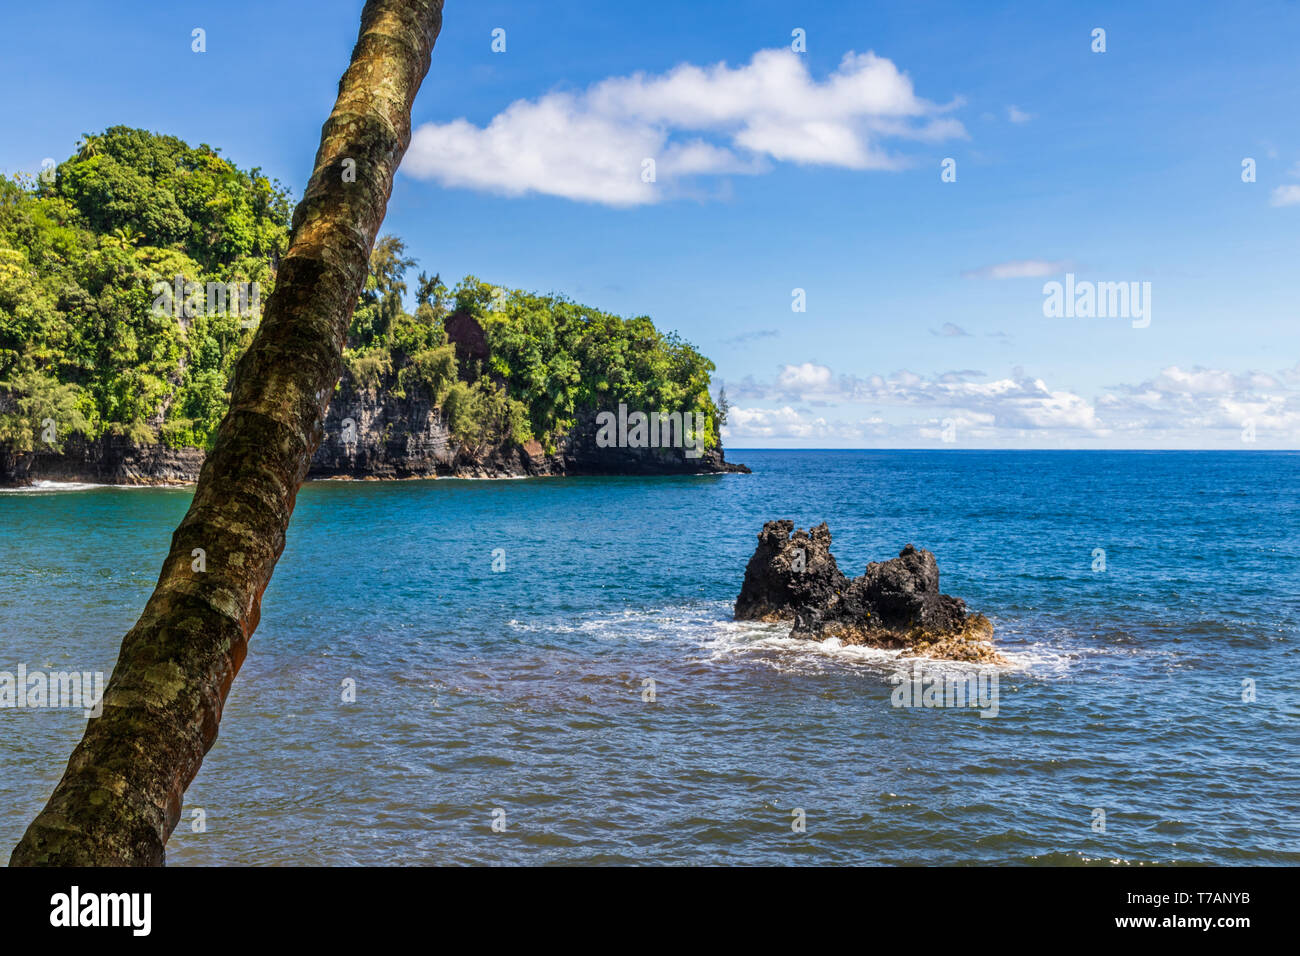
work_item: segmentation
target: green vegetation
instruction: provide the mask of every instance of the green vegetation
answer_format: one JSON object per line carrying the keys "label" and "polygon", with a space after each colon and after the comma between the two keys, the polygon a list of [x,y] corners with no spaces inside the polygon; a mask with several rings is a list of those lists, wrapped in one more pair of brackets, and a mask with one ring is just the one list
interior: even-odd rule
{"label": "green vegetation", "polygon": [[110,431],[175,445],[205,445],[225,411],[230,370],[253,334],[230,309],[207,316],[205,301],[183,326],[175,317],[154,315],[154,283],[172,283],[176,274],[196,283],[257,281],[266,295],[273,287],[272,259],[286,246],[291,205],[288,195],[256,170],[241,172],[206,144],[193,149],[177,139],[116,126],[82,141],[78,153],[57,167],[47,181],[0,180],[0,439],[18,451],[32,448],[31,409],[58,407],[59,439],[76,432],[93,437]]}
{"label": "green vegetation", "polygon": [[632,409],[703,413],[711,423],[706,445],[717,446],[718,413],[707,390],[714,365],[674,333],[660,333],[648,317],[625,319],[559,297],[500,290],[471,276],[454,289],[455,309],[471,314],[485,330],[491,354],[485,368],[471,370],[469,378],[476,382],[490,381],[503,386],[510,401],[518,406],[519,422],[550,451],[557,439],[575,424],[579,410],[616,409],[620,402]]}
{"label": "green vegetation", "polygon": [[[287,191],[257,170],[241,171],[206,144],[193,149],[178,139],[115,126],[80,143],[78,152],[46,175],[0,180],[0,443],[15,451],[31,451],[41,437],[41,420],[57,421],[57,436],[123,434],[138,442],[207,447],[226,409],[232,368],[255,333],[236,308],[208,301],[201,289],[211,283],[256,283],[263,301],[273,291],[275,265],[286,247],[293,204]],[[504,441],[538,440],[550,452],[583,412],[628,405],[631,409],[702,412],[712,423],[707,443],[714,447],[721,420],[707,390],[714,365],[674,334],[660,333],[648,317],[624,319],[561,298],[499,289],[470,276],[449,291],[439,278],[420,273],[413,291],[405,277],[416,264],[399,238],[383,237],[376,244],[344,352],[345,368],[358,388],[425,398],[444,415],[453,434],[471,450]],[[444,322],[456,312],[473,317],[485,332],[489,356],[460,368]],[[177,275],[201,288],[180,310],[159,309],[159,282],[171,288]],[[412,290],[417,308],[409,314],[403,305]]]}

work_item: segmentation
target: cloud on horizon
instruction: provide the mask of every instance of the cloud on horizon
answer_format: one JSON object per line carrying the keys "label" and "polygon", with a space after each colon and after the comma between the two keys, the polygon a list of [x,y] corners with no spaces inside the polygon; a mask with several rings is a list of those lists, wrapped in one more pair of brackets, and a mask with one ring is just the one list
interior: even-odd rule
{"label": "cloud on horizon", "polygon": [[[1215,368],[1167,366],[1146,382],[1109,386],[1091,400],[1072,391],[1052,388],[1041,378],[1026,376],[1019,368],[1009,377],[987,380],[983,372],[962,369],[927,378],[903,369],[886,376],[835,375],[829,367],[811,362],[784,366],[772,383],[758,383],[750,379],[726,385],[733,404],[725,435],[730,439],[834,439],[847,441],[939,439],[943,422],[954,422],[965,442],[1061,439],[1130,443],[1143,440],[1151,447],[1172,443],[1187,445],[1215,435],[1221,441],[1239,440],[1249,431],[1259,443],[1278,448],[1300,441],[1300,364],[1274,373],[1255,371],[1237,373]],[[923,411],[928,414],[887,421],[879,415],[881,406]],[[832,411],[860,405],[873,406],[873,416],[835,419]],[[779,407],[766,409],[751,402],[769,402]]]}

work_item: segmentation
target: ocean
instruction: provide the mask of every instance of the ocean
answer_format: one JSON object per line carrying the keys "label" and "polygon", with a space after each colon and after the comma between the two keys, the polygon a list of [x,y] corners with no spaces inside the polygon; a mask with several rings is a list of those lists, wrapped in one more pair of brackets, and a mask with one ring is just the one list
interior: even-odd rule
{"label": "ocean", "polygon": [[[1299,454],[1258,452],[728,451],[755,474],[693,477],[323,482],[305,485],[246,660],[167,853],[171,864],[1300,864],[1300,557]],[[944,589],[990,617],[1009,666],[996,669],[996,716],[970,704],[895,706],[918,672],[891,653],[787,639],[788,626],[731,622],[731,609],[763,521],[829,522],[840,567],[852,577],[911,543],[936,553]],[[0,492],[0,669],[110,671],[121,638],[143,607],[191,490],[82,487]],[[80,709],[0,708],[0,843],[6,855],[50,793],[86,723]],[[965,679],[964,665],[921,661],[924,672]]]}

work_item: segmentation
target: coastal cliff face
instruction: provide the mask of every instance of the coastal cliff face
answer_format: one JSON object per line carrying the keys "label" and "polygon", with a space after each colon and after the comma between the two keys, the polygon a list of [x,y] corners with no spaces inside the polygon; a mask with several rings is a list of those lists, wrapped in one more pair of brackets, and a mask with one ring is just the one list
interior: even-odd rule
{"label": "coastal cliff face", "polygon": [[[578,475],[643,475],[749,473],[747,467],[726,462],[721,449],[709,449],[699,458],[687,458],[681,448],[599,447],[595,411],[580,415],[577,425],[549,455],[537,440],[522,445],[510,443],[469,450],[455,440],[441,412],[415,390],[400,398],[390,388],[360,389],[345,375],[326,413],[324,438],[315,455],[307,478],[396,479],[444,477],[491,478]],[[195,482],[205,457],[202,449],[135,444],[124,436],[106,435],[92,441],[75,436],[61,442],[61,451],[50,449],[17,454],[0,447],[0,485],[22,485],[37,481],[80,482],[135,485]]]}
{"label": "coastal cliff face", "polygon": [[162,445],[138,445],[121,435],[104,435],[94,441],[75,436],[61,442],[61,451],[41,449],[25,453],[15,453],[0,446],[0,485],[23,485],[38,481],[77,482],[132,485],[169,484],[196,481],[205,453],[197,448],[172,448]]}

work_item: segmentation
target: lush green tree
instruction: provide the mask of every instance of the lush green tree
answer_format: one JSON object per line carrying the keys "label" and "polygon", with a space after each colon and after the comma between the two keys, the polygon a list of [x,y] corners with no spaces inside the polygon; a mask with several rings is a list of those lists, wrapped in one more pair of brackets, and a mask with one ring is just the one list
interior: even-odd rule
{"label": "lush green tree", "polygon": [[[258,283],[260,300],[274,288],[273,261],[284,248],[292,205],[286,193],[255,170],[243,173],[207,145],[193,149],[176,138],[115,126],[102,134],[84,136],[77,153],[55,168],[52,178],[34,181],[20,177],[0,183],[0,381],[12,407],[30,396],[19,389],[39,380],[26,373],[39,373],[77,389],[79,418],[87,434],[124,433],[136,440],[207,446],[225,410],[232,366],[252,338],[251,320],[226,302],[209,303],[202,292],[195,296],[192,316],[157,300],[156,284],[172,289],[177,276],[202,288],[209,283]],[[78,430],[71,419],[60,423],[63,434]]]}
{"label": "lush green tree", "polygon": [[370,270],[349,331],[349,347],[364,348],[386,340],[399,316],[403,315],[403,298],[407,291],[404,275],[407,270],[416,264],[414,260],[404,256],[405,242],[391,235],[380,238],[370,256]]}

